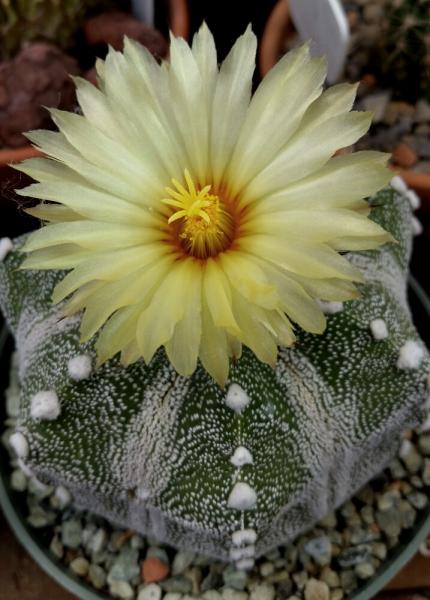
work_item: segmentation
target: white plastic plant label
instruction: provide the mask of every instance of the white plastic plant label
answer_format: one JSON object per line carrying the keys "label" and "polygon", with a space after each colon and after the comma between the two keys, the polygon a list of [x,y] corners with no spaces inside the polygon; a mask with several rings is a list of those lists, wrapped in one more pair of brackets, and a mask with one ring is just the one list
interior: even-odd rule
{"label": "white plastic plant label", "polygon": [[303,41],[311,40],[311,53],[316,56],[324,54],[328,60],[328,72],[327,79],[329,83],[334,83],[341,75],[347,55],[350,36],[348,24],[344,10],[339,0],[289,0],[292,20],[300,36]]}

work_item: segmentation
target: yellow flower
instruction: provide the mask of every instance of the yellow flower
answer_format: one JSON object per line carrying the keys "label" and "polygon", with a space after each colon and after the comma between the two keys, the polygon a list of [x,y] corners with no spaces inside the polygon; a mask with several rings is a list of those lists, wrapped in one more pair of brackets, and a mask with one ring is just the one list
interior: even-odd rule
{"label": "yellow flower", "polygon": [[105,62],[98,63],[99,89],[77,78],[77,93],[83,115],[51,110],[59,132],[39,131],[27,135],[49,158],[28,160],[18,167],[39,181],[19,193],[46,201],[28,212],[49,223],[29,237],[24,249],[29,254],[23,268],[71,270],[56,287],[52,299],[57,303],[71,295],[65,309],[66,315],[84,309],[81,328],[83,342],[102,329],[96,343],[100,363],[120,352],[124,365],[142,358],[148,362],[162,345],[179,374],[192,375],[198,360],[221,385],[227,380],[230,359],[239,357],[243,343],[262,361],[274,365],[279,347],[294,344],[293,322],[311,333],[323,333],[326,321],[316,299],[344,301],[358,296],[353,282],[362,276],[340,252],[376,248],[391,237],[367,217],[370,208],[364,198],[381,188],[390,178],[384,154],[364,152],[332,158],[335,151],[356,141],[370,126],[370,114],[350,111],[357,87],[343,83],[322,92],[326,69],[324,59],[311,59],[307,45],[288,53],[269,73],[251,99],[252,77],[255,63],[256,39],[250,28],[239,38],[219,70],[213,37],[204,24],[189,47],[183,39],[171,38],[171,64],[159,64],[138,44],[126,39],[124,54],[110,50]]}

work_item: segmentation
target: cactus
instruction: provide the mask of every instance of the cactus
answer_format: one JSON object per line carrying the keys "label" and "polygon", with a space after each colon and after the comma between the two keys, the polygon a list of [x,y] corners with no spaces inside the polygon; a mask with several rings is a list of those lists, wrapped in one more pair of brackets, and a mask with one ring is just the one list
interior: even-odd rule
{"label": "cactus", "polygon": [[385,80],[399,96],[413,100],[420,96],[430,98],[430,0],[387,0],[385,7],[385,14],[380,42],[380,67]]}
{"label": "cactus", "polygon": [[412,236],[412,212],[405,196],[386,188],[374,198],[371,216],[400,242],[348,257],[363,272],[362,299],[328,306],[330,314],[326,332],[322,336],[301,332],[296,348],[281,350],[275,370],[257,360],[249,350],[233,367],[225,389],[219,388],[201,367],[189,378],[177,375],[161,349],[147,367],[140,361],[124,370],[116,357],[90,373],[95,357],[93,342],[79,344],[79,315],[60,320],[61,306],[53,307],[50,300],[53,289],[64,273],[20,270],[22,237],[14,242],[15,248],[0,266],[0,303],[16,339],[22,390],[18,429],[12,442],[21,459],[42,480],[70,488],[76,505],[180,547],[237,562],[239,567],[249,567],[254,557],[295,536],[343,501],[387,464],[397,449],[402,432],[422,419],[430,360],[412,324],[406,300],[406,283]]}
{"label": "cactus", "polygon": [[11,57],[27,42],[40,39],[53,41],[62,48],[67,48],[71,45],[78,29],[81,25],[87,10],[95,5],[95,0],[0,0],[0,36],[1,40],[0,57],[6,59]]}

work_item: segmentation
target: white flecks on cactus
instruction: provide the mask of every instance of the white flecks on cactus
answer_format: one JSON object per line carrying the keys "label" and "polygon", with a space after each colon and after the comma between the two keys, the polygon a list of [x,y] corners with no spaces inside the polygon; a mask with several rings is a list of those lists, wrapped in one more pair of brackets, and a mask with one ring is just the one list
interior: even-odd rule
{"label": "white flecks on cactus", "polygon": [[378,341],[386,339],[388,336],[388,329],[385,321],[380,318],[375,318],[370,323],[370,328],[373,338]]}
{"label": "white flecks on cactus", "polygon": [[421,222],[414,216],[412,216],[411,222],[412,226],[412,230],[414,235],[417,236],[421,235],[423,232],[423,227]]}
{"label": "white flecks on cactus", "polygon": [[247,407],[250,402],[250,398],[245,391],[240,385],[234,383],[229,386],[225,402],[227,406],[236,412],[241,412]]}
{"label": "white flecks on cactus", "polygon": [[400,349],[398,358],[397,363],[397,367],[401,369],[415,369],[419,367],[425,355],[424,349],[421,344],[414,340],[409,340],[404,343]]}
{"label": "white flecks on cactus", "polygon": [[0,239],[0,261],[3,261],[9,253],[10,252],[12,251],[13,247],[13,243],[10,238],[6,237],[4,237]]}
{"label": "white flecks on cactus", "polygon": [[394,191],[395,191],[400,194],[405,194],[408,192],[408,188],[404,180],[401,176],[397,175],[391,179],[391,180],[390,184]]}
{"label": "white flecks on cactus", "polygon": [[72,496],[69,490],[63,486],[61,485],[57,487],[56,488],[54,494],[56,500],[60,508],[64,508],[68,506],[70,504],[72,500]]}
{"label": "white flecks on cactus", "polygon": [[421,205],[421,200],[419,196],[412,190],[408,190],[406,194],[406,196],[409,202],[411,207],[413,210],[417,210]]}
{"label": "white flecks on cactus", "polygon": [[232,537],[232,543],[236,546],[240,546],[250,544],[255,544],[257,538],[257,534],[255,530],[248,528],[249,529],[244,529],[233,532]]}
{"label": "white flecks on cactus", "polygon": [[91,356],[84,354],[73,357],[69,360],[67,366],[69,376],[74,380],[77,381],[88,379],[91,373],[92,369],[92,365]]}
{"label": "white flecks on cactus", "polygon": [[232,561],[236,561],[240,560],[244,558],[253,558],[255,555],[255,546],[250,544],[249,546],[239,547],[234,547],[230,549],[230,557]]}
{"label": "white flecks on cactus", "polygon": [[246,559],[242,559],[236,562],[236,568],[239,570],[251,570],[254,566],[255,562],[254,559],[248,558]]}
{"label": "white flecks on cactus", "polygon": [[250,485],[245,482],[237,482],[234,486],[228,498],[228,506],[233,509],[240,510],[251,510],[255,508],[257,503],[257,495],[254,489]]}
{"label": "white flecks on cactus", "polygon": [[29,448],[27,440],[24,435],[20,432],[15,432],[10,436],[9,441],[10,446],[15,453],[17,457],[23,459],[27,457],[29,452]]}
{"label": "white flecks on cactus", "polygon": [[253,460],[251,452],[243,446],[238,446],[235,450],[233,454],[230,459],[230,462],[236,467],[240,467],[247,464],[252,464]]}
{"label": "white flecks on cactus", "polygon": [[323,312],[328,315],[335,314],[343,311],[343,304],[342,302],[334,301],[328,301],[318,300],[318,304],[319,304]]}
{"label": "white flecks on cactus", "polygon": [[46,420],[55,420],[59,416],[61,411],[60,404],[57,394],[54,390],[43,390],[36,393],[31,399],[30,413],[32,418]]}

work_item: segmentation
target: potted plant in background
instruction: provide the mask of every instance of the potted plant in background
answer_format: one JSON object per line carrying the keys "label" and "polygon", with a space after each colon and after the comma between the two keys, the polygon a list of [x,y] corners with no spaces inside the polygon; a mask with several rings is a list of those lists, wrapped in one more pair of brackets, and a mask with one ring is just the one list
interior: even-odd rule
{"label": "potted plant in background", "polygon": [[[388,477],[377,489],[365,488],[342,507],[340,520],[332,511],[394,458],[404,432],[425,417],[430,359],[410,319],[405,293],[413,224],[410,195],[399,178],[380,192],[391,178],[383,153],[365,151],[333,157],[337,149],[354,143],[369,128],[370,114],[350,111],[357,87],[345,83],[324,91],[325,61],[310,58],[306,45],[287,54],[250,98],[257,39],[248,28],[218,70],[216,47],[207,26],[201,27],[190,48],[183,39],[172,38],[169,69],[129,39],[123,53],[111,49],[105,62],[97,62],[100,90],[81,78],[76,83],[82,114],[50,110],[59,132],[39,131],[28,136],[47,157],[27,160],[17,168],[38,181],[18,193],[42,201],[27,211],[47,224],[27,237],[1,241],[0,300],[17,341],[6,442],[14,452],[13,486],[35,490],[28,519],[35,527],[52,529],[51,551],[64,558],[72,572],[115,597],[161,598],[162,591],[215,597],[220,586],[225,593],[246,588],[254,599],[304,590],[305,597],[330,596],[330,583],[339,598],[373,576],[388,550],[397,546],[401,531],[413,525],[425,497],[406,479],[421,470],[424,460],[418,451],[425,442],[410,434],[401,442],[400,460],[390,466],[399,482],[395,492]],[[102,516],[129,529],[108,536]],[[358,561],[354,545],[373,544]],[[364,529],[354,530],[367,503]],[[160,545],[160,541],[183,549],[181,553]],[[293,539],[314,525],[312,535]],[[394,518],[401,512],[409,514],[405,521]]]}
{"label": "potted plant in background", "polygon": [[[0,166],[5,180],[11,178],[11,172],[6,165],[37,154],[21,132],[48,126],[50,119],[45,106],[69,110],[77,107],[71,75],[81,74],[95,81],[93,64],[97,56],[104,57],[108,44],[120,48],[124,34],[145,44],[157,57],[166,57],[168,46],[162,35],[123,10],[124,4],[102,0],[74,1],[63,3],[53,0],[33,0],[26,2],[0,2],[1,59],[0,68]],[[168,22],[174,34],[187,37],[188,32],[188,14],[185,0],[172,0],[167,3]]]}

